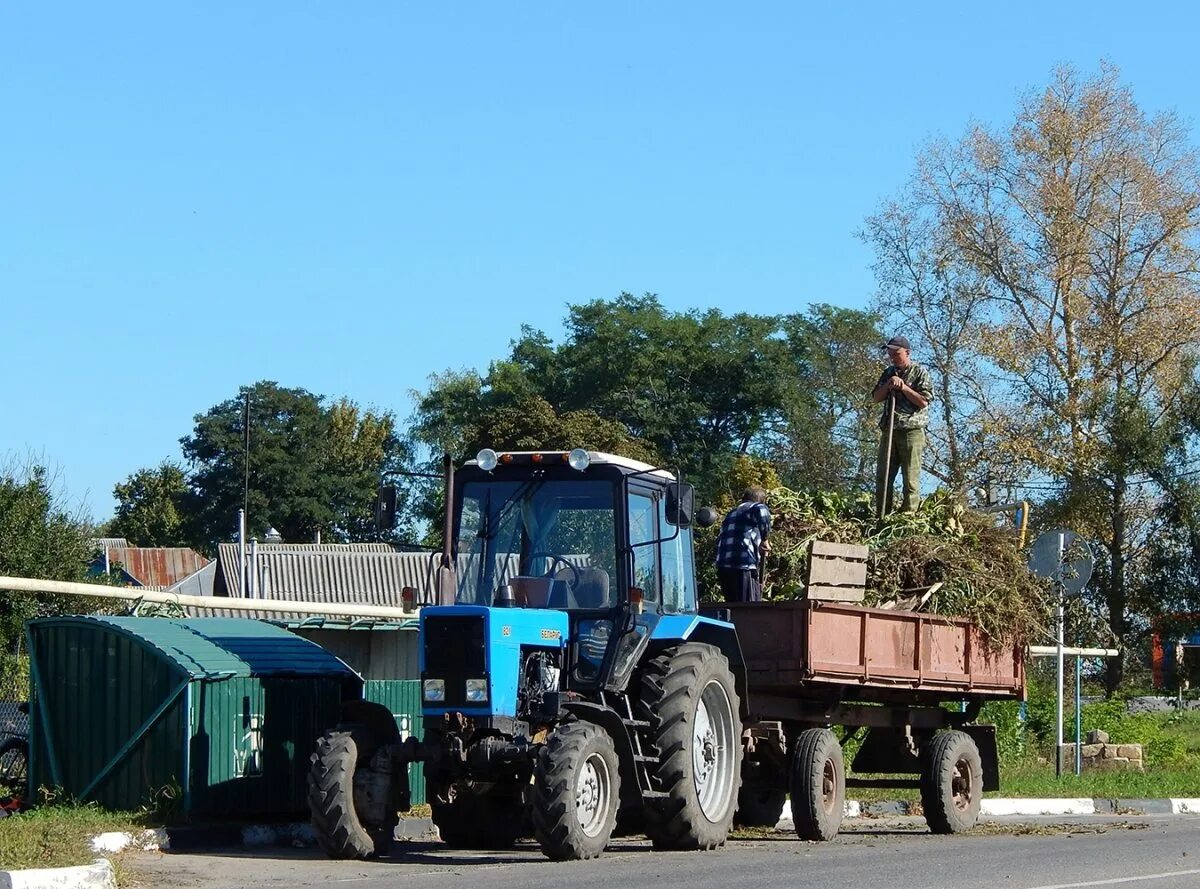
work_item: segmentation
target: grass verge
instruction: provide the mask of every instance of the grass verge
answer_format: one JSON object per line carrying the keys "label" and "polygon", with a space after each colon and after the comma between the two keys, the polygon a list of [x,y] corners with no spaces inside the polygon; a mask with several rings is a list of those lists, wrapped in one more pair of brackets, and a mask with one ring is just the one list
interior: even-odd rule
{"label": "grass verge", "polygon": [[58,805],[42,807],[0,820],[0,870],[32,868],[49,868],[89,864],[99,856],[90,849],[90,841],[95,835],[109,831],[139,831],[143,826],[128,814],[115,813],[91,806]]}

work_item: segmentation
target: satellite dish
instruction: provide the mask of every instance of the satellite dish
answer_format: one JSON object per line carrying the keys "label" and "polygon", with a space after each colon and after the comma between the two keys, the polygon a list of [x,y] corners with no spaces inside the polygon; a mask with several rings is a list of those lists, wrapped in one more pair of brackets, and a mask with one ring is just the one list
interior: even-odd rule
{"label": "satellite dish", "polygon": [[1091,577],[1095,561],[1090,547],[1080,535],[1065,529],[1052,529],[1041,534],[1032,546],[1027,564],[1033,573],[1060,583],[1065,594],[1074,595],[1081,592]]}

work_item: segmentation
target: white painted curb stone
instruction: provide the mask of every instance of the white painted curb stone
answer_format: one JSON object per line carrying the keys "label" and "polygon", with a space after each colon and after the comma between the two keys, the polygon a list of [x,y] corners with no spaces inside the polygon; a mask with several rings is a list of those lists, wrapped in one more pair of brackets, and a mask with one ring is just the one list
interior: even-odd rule
{"label": "white painted curb stone", "polygon": [[1200,799],[1192,798],[1173,799],[1170,800],[1172,808],[1172,812],[1176,814],[1200,814]]}
{"label": "white painted curb stone", "polygon": [[157,851],[169,849],[169,837],[165,829],[148,829],[136,834],[125,832],[106,832],[93,837],[91,841],[91,851],[102,853],[118,853],[129,850],[138,851]]}
{"label": "white painted curb stone", "polygon": [[105,859],[97,859],[93,864],[73,867],[40,869],[0,870],[0,889],[116,889],[115,873],[110,862]]}
{"label": "white painted curb stone", "polygon": [[1020,798],[1003,799],[982,799],[980,815],[984,816],[1077,815],[1091,815],[1096,813],[1095,801],[1091,798],[1065,798],[1061,799],[1051,798],[1040,799]]}

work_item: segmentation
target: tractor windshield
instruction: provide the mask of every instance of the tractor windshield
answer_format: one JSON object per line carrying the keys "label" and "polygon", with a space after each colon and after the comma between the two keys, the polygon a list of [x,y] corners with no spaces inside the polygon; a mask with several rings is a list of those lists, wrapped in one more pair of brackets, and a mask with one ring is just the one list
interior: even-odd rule
{"label": "tractor windshield", "polygon": [[476,604],[492,604],[498,590],[507,585],[518,605],[575,610],[606,609],[615,604],[617,595],[615,497],[615,484],[608,480],[555,480],[537,478],[518,481],[471,481],[463,485],[457,537],[458,602]]}

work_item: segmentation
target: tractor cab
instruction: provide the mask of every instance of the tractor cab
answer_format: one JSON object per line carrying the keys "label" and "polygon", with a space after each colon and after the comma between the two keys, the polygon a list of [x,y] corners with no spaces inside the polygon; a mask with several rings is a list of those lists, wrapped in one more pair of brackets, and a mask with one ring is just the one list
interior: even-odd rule
{"label": "tractor cab", "polygon": [[455,474],[452,534],[456,605],[560,612],[566,628],[567,688],[622,687],[646,642],[663,616],[696,614],[697,606],[692,540],[692,493],[669,472],[626,458],[579,449],[571,452],[496,452],[486,449]]}

